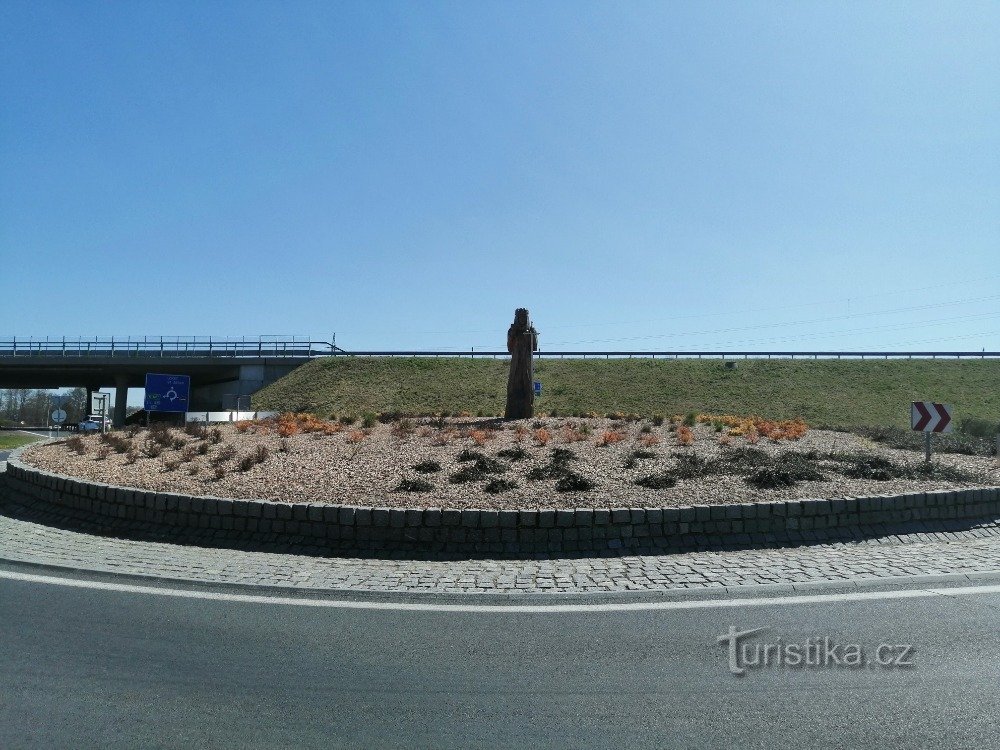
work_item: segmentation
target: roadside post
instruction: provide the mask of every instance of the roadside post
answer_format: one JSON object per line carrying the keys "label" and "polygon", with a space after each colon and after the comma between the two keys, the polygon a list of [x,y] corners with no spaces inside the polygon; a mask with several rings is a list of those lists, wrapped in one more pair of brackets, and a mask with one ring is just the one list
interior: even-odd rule
{"label": "roadside post", "polygon": [[952,416],[953,406],[934,402],[911,402],[911,430],[924,432],[925,463],[930,463],[932,452],[932,434],[936,432],[950,433],[953,429]]}

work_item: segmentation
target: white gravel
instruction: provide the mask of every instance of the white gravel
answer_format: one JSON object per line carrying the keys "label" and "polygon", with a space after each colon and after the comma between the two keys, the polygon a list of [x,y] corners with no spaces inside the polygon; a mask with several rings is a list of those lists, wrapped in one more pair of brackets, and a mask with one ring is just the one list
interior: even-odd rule
{"label": "white gravel", "polygon": [[[508,423],[478,419],[450,419],[443,431],[430,420],[413,420],[414,430],[410,435],[393,435],[391,425],[379,424],[365,432],[361,442],[348,442],[356,426],[331,435],[298,434],[284,439],[275,434],[240,433],[231,425],[222,426],[222,443],[210,445],[210,451],[170,471],[166,463],[181,460],[182,450],[168,449],[155,459],[141,454],[136,463],[128,464],[125,455],[114,452],[100,459],[101,436],[81,437],[87,453],[77,456],[63,441],[31,447],[23,453],[24,462],[50,471],[123,486],[196,495],[377,506],[476,508],[657,507],[804,498],[895,494],[923,490],[1000,484],[1000,467],[995,459],[952,454],[936,454],[936,461],[976,474],[974,482],[894,480],[890,481],[855,480],[827,470],[828,481],[803,482],[792,488],[759,490],[737,476],[716,476],[679,482],[673,489],[649,490],[634,484],[637,478],[668,469],[680,454],[693,452],[706,458],[720,454],[719,435],[706,425],[696,426],[694,446],[681,446],[666,424],[644,434],[641,429],[650,422],[612,422],[606,419],[547,418]],[[483,492],[484,482],[453,484],[447,478],[462,466],[455,458],[463,448],[479,451],[489,456],[519,444],[531,455],[527,460],[503,462],[510,467],[502,477],[517,483],[517,488],[497,495]],[[923,460],[922,454],[888,448],[858,436],[812,429],[798,441],[777,444],[763,438],[755,445],[767,451],[863,451],[914,465]],[[553,447],[569,448],[576,456],[572,469],[595,482],[595,489],[584,492],[557,493],[554,480],[530,481],[524,476],[530,468],[545,463]],[[637,460],[631,470],[623,465],[645,435],[657,436],[661,443],[651,448],[656,458]],[[243,472],[236,463],[260,444],[268,447],[268,460]],[[431,492],[397,492],[393,489],[403,479],[425,478],[434,485]],[[217,480],[211,461],[225,445],[234,447],[237,457],[223,463],[226,474]],[[625,441],[602,447],[596,444],[603,431],[613,429],[627,433]],[[591,432],[585,441],[567,443],[565,427],[587,425]],[[441,472],[419,475],[410,467],[427,459],[441,462]],[[544,426],[553,436],[545,448],[532,438],[537,426]],[[475,429],[487,431],[488,438],[481,448],[467,433]],[[194,447],[201,441],[174,429],[173,434]],[[134,440],[141,447],[148,437],[143,431]],[[746,445],[745,439],[733,437],[731,446]],[[516,429],[528,430],[519,442]],[[279,450],[283,439],[288,451]]]}

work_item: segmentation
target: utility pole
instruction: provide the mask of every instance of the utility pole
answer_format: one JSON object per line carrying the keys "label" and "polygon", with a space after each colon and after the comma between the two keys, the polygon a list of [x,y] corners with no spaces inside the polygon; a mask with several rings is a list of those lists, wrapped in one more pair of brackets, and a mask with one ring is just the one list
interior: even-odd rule
{"label": "utility pole", "polygon": [[532,418],[533,414],[534,388],[533,383],[533,352],[537,350],[538,333],[530,322],[528,309],[519,307],[515,312],[514,322],[509,328],[507,336],[507,348],[511,355],[511,360],[508,381],[505,420]]}

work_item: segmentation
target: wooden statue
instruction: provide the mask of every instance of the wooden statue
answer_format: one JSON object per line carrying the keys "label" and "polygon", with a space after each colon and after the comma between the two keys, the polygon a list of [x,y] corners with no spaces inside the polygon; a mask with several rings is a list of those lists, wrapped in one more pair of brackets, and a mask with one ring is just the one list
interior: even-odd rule
{"label": "wooden statue", "polygon": [[505,419],[521,419],[533,417],[533,404],[534,398],[532,353],[538,349],[537,332],[530,322],[528,310],[524,308],[517,308],[514,320],[507,333],[507,347],[511,355],[511,360],[508,380]]}

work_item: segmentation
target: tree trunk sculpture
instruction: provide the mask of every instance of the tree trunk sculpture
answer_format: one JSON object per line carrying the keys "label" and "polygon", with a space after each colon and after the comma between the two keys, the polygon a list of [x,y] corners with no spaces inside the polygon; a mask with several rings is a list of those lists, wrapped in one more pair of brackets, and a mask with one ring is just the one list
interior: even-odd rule
{"label": "tree trunk sculpture", "polygon": [[511,360],[508,380],[505,419],[511,420],[529,418],[533,417],[533,404],[534,398],[532,353],[538,349],[537,332],[530,322],[528,310],[524,308],[517,308],[514,320],[507,333],[507,347],[511,355]]}

